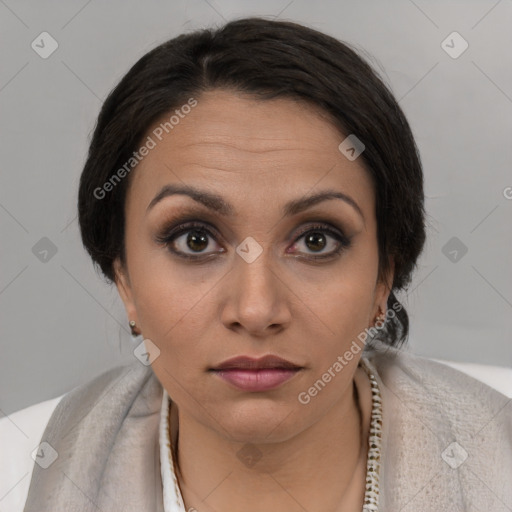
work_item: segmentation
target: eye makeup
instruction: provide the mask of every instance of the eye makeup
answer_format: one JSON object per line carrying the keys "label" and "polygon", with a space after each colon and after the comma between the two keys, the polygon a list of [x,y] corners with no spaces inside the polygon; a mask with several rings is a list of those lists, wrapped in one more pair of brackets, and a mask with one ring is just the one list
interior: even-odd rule
{"label": "eye makeup", "polygon": [[[190,261],[209,260],[217,255],[227,252],[227,248],[221,245],[227,244],[217,228],[210,222],[200,218],[197,214],[183,214],[164,223],[163,227],[159,229],[154,239],[157,244],[162,246],[175,256]],[[312,261],[331,261],[351,246],[352,239],[345,234],[343,230],[329,221],[318,220],[302,223],[301,227],[293,231],[291,237],[292,242],[285,253]],[[318,252],[307,247],[304,251],[297,250],[297,246],[302,240],[307,243],[320,241],[323,246]],[[196,251],[187,244],[199,242],[205,247]],[[333,248],[328,251],[323,250],[329,245]],[[205,252],[206,248],[211,250]]]}

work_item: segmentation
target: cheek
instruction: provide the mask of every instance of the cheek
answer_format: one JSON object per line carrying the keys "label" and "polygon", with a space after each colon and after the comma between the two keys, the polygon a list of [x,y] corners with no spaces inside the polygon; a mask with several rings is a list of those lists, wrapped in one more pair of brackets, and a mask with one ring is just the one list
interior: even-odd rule
{"label": "cheek", "polygon": [[318,320],[319,327],[323,324],[326,331],[342,340],[348,336],[354,334],[354,330],[360,330],[368,327],[369,318],[373,305],[377,276],[378,266],[377,256],[373,254],[372,248],[360,243],[355,251],[345,253],[340,262],[328,268],[321,269],[303,266],[300,270],[300,274],[288,275],[291,282],[295,281],[293,288]]}
{"label": "cheek", "polygon": [[171,271],[169,265],[160,270],[157,266],[153,266],[150,272],[146,272],[139,284],[136,303],[138,317],[142,327],[144,337],[149,339],[160,349],[160,355],[152,362],[152,367],[158,378],[177,402],[187,402],[191,395],[197,398],[203,396],[202,383],[198,376],[203,373],[206,365],[204,346],[207,345],[213,311],[209,300],[205,297],[206,291],[200,285],[195,286],[183,277],[183,272]]}
{"label": "cheek", "polygon": [[217,279],[212,280],[212,271],[198,265],[182,263],[171,257],[166,249],[159,247],[155,245],[144,248],[142,245],[133,249],[131,263],[130,273],[132,277],[135,303],[140,323],[144,328],[144,336],[166,339],[166,332],[170,335],[177,330],[182,331],[197,322],[200,313],[204,313],[210,302],[208,298]]}
{"label": "cheek", "polygon": [[308,328],[309,332],[314,335],[315,342],[311,352],[319,365],[317,369],[321,374],[323,368],[331,366],[335,362],[337,357],[344,354],[353,344],[364,349],[365,330],[370,326],[377,274],[377,267],[367,266],[366,258],[354,256],[352,261],[347,260],[339,266],[338,272],[334,272],[327,278],[318,281],[313,295],[306,295],[306,286],[303,294],[306,298],[306,304],[305,313],[312,323]]}
{"label": "cheek", "polygon": [[368,319],[372,301],[372,290],[359,281],[349,283],[345,280],[329,287],[322,296],[322,300],[315,303],[313,311],[317,314],[313,319],[317,326],[310,329],[318,334],[313,353],[317,363],[321,362],[317,370],[321,371],[323,367],[332,365],[337,357],[345,352],[351,345],[353,341],[358,341],[358,337],[368,326]]}
{"label": "cheek", "polygon": [[215,311],[212,299],[207,297],[207,293],[201,289],[192,289],[192,291],[183,291],[190,285],[181,286],[177,280],[169,279],[150,280],[144,286],[144,291],[139,294],[136,306],[144,337],[151,339],[160,349],[162,358],[169,368],[175,369],[181,373],[185,371],[187,367],[197,369],[201,368],[200,363],[205,363],[201,357],[201,352],[203,345],[207,344],[212,322],[215,317]]}
{"label": "cheek", "polygon": [[167,389],[179,392],[179,383],[191,391],[195,386],[194,377],[204,370],[203,345],[207,343],[212,319],[215,311],[211,294],[212,284],[207,281],[197,267],[195,273],[190,270],[183,272],[183,267],[171,262],[170,258],[155,253],[143,254],[141,250],[139,255],[133,253],[131,276],[138,319],[142,329],[143,336],[153,342],[161,352],[152,365],[159,379],[166,384]]}

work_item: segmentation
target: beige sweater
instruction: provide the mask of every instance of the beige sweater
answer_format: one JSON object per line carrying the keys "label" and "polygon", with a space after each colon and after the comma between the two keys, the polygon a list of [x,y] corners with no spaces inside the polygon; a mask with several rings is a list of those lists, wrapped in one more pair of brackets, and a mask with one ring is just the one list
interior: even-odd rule
{"label": "beige sweater", "polygon": [[[433,511],[512,511],[512,400],[484,384],[447,366],[378,344],[376,348],[365,352],[364,356],[377,377],[383,400],[382,462],[381,466],[379,512]],[[42,439],[57,450],[59,457],[48,469],[35,466],[24,512],[87,511],[164,511],[159,445],[159,430],[163,388],[150,368],[137,363],[113,369],[65,395],[51,416]],[[184,512],[183,508],[176,504],[168,512]]]}

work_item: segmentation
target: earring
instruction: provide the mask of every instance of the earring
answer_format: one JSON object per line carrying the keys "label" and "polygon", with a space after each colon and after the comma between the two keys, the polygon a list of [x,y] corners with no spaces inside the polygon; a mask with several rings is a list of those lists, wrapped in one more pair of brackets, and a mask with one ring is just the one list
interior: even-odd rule
{"label": "earring", "polygon": [[130,320],[129,323],[129,324],[131,331],[132,336],[135,337],[141,334],[139,333],[136,329],[136,323],[134,320]]}
{"label": "earring", "polygon": [[385,322],[386,314],[383,312],[381,308],[379,308],[380,313],[379,314],[376,318],[374,324],[375,325],[379,323],[381,324],[381,327]]}

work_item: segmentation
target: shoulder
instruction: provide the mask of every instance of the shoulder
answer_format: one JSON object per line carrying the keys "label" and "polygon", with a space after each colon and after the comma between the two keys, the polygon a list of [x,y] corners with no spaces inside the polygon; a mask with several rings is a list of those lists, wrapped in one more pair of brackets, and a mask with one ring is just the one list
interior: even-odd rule
{"label": "shoulder", "polygon": [[51,418],[56,414],[67,416],[71,414],[72,404],[80,405],[83,410],[92,409],[102,398],[108,395],[115,395],[111,392],[120,382],[125,382],[130,375],[133,388],[138,389],[152,374],[151,367],[146,367],[138,362],[127,365],[114,367],[104,372],[58,397],[35,404],[0,418],[0,484],[1,510],[7,510],[15,512],[23,510],[36,460],[40,442]]}
{"label": "shoulder", "polygon": [[[386,490],[384,500],[394,505],[389,508],[397,511],[410,502],[419,510],[427,509],[433,502],[442,504],[436,510],[454,509],[454,499],[459,508],[471,504],[480,510],[482,503],[488,505],[487,510],[501,510],[502,503],[512,503],[512,488],[509,483],[512,476],[512,399],[496,389],[474,377],[445,364],[401,350],[377,345],[377,349],[365,350],[364,356],[373,367],[381,390],[383,414],[382,438],[383,442],[383,486]],[[502,378],[510,379],[510,372],[504,368]]]}
{"label": "shoulder", "polygon": [[512,399],[512,368],[471,363],[466,363],[434,359],[416,355],[406,348],[398,349],[388,346],[383,343],[376,343],[373,347],[364,352],[365,357],[372,361],[379,373],[388,378],[423,383],[427,385],[436,383],[441,386],[446,383],[454,390],[459,387],[466,389],[467,387],[476,388],[483,386],[491,388],[500,394]]}
{"label": "shoulder", "polygon": [[504,408],[504,417],[511,422],[512,414],[511,400],[512,396],[512,369],[472,364],[442,362],[414,354],[406,349],[396,349],[379,344],[365,354],[377,371],[384,385],[397,393],[398,397],[410,401],[421,400],[424,405],[429,404],[435,410],[442,411],[446,418],[462,413],[473,419],[480,414],[487,418],[490,412],[496,413],[498,409]]}
{"label": "shoulder", "polygon": [[[366,356],[375,369],[383,386],[383,400],[387,400],[392,422],[397,427],[419,422],[422,428],[426,428],[440,440],[460,439],[475,447],[478,440],[484,443],[484,438],[492,439],[501,444],[508,459],[508,464],[512,466],[512,399],[481,380],[491,381],[487,371],[476,372],[471,367],[469,371],[478,374],[480,380],[446,364],[416,355],[404,349],[384,348],[379,344],[375,350],[370,350]],[[505,368],[498,368],[502,371],[500,377],[500,386],[505,389],[512,373]]]}

